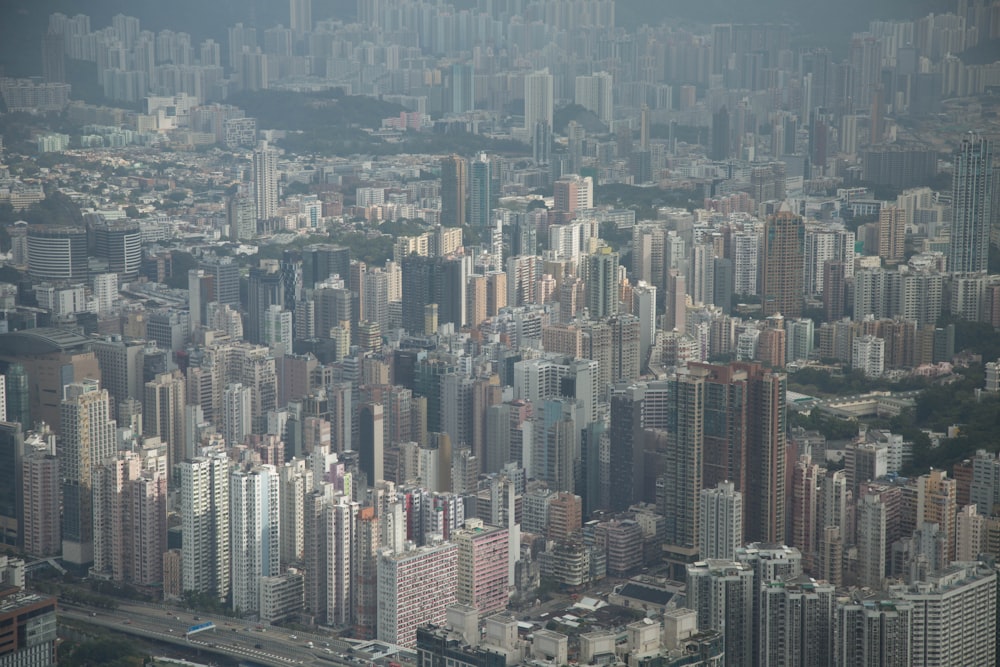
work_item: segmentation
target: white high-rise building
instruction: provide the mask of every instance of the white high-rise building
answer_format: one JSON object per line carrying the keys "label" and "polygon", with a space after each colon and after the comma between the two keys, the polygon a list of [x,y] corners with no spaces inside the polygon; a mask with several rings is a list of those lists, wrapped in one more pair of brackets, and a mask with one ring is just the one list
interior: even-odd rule
{"label": "white high-rise building", "polygon": [[118,275],[115,273],[106,273],[97,275],[93,279],[93,288],[98,314],[106,314],[112,311],[113,303],[118,294]]}
{"label": "white high-rise building", "polygon": [[996,644],[995,640],[997,597],[996,585],[997,574],[994,569],[978,563],[957,562],[942,572],[928,576],[925,581],[907,585],[890,586],[889,592],[892,597],[912,604],[911,643],[912,651],[910,665],[922,667],[972,665],[994,665],[996,657]]}
{"label": "white high-rise building", "polygon": [[427,623],[442,624],[446,621],[446,607],[456,601],[458,578],[458,546],[454,543],[444,543],[418,548],[411,547],[398,554],[386,549],[379,553],[378,560],[378,606],[377,639],[409,648],[415,647],[417,626]]}
{"label": "white high-rise building", "polygon": [[699,551],[701,560],[720,559],[731,560],[735,558],[736,551],[742,544],[743,530],[742,532],[743,518],[742,494],[736,490],[733,482],[725,481],[719,483],[715,489],[701,489],[699,501]]}
{"label": "white high-rise building", "polygon": [[252,433],[252,389],[239,383],[234,383],[227,386],[223,393],[222,418],[222,433],[228,446],[243,444],[248,436]]}
{"label": "white high-rise building", "polygon": [[230,498],[229,475],[231,464],[222,451],[184,461],[179,464],[181,480],[181,510],[183,543],[182,556],[182,590],[191,590],[217,596],[221,601],[228,594],[230,583]]}
{"label": "white high-rise building", "polygon": [[87,379],[64,386],[64,397],[60,406],[60,472],[63,479],[63,559],[75,565],[86,565],[93,562],[93,518],[94,506],[92,470],[115,454],[116,446],[116,422],[110,418],[110,397],[106,390],[100,388],[98,380]]}
{"label": "white high-rise building", "polygon": [[613,116],[613,76],[607,72],[598,72],[589,76],[577,76],[575,80],[575,103],[593,113],[604,123],[610,127]]}
{"label": "white high-rise building", "polygon": [[264,314],[262,343],[273,348],[280,345],[282,350],[286,352],[292,352],[293,314],[289,311],[284,309],[279,305],[272,303]]}
{"label": "white high-rise building", "polygon": [[760,244],[759,235],[755,232],[737,232],[733,237],[734,270],[734,295],[757,295],[758,258]]}
{"label": "white high-rise building", "polygon": [[524,76],[524,128],[530,138],[533,134],[537,123],[543,123],[552,129],[553,121],[554,97],[553,92],[553,77],[549,72],[547,68]]}
{"label": "white high-rise building", "polygon": [[854,338],[852,342],[852,365],[855,370],[859,370],[869,377],[876,377],[882,375],[884,371],[885,355],[885,340],[867,334],[866,336]]}
{"label": "white high-rise building", "polygon": [[253,154],[253,166],[254,194],[257,217],[259,219],[268,219],[275,216],[277,211],[278,195],[277,153],[269,147],[267,141],[261,141]]}
{"label": "white high-rise building", "polygon": [[342,495],[337,495],[325,508],[327,539],[327,624],[332,625],[349,625],[352,621],[352,583],[355,575],[354,548],[357,537],[357,519],[359,511],[359,504]]}
{"label": "white high-rise building", "polygon": [[279,575],[280,569],[280,493],[277,469],[271,465],[263,465],[250,471],[236,470],[230,474],[230,502],[232,594],[232,608],[246,614],[253,614],[260,610],[260,578]]}

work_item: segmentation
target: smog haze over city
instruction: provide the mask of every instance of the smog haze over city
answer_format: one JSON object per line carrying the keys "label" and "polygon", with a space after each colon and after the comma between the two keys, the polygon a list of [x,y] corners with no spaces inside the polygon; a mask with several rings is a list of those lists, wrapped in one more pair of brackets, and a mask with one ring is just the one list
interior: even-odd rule
{"label": "smog haze over city", "polygon": [[0,666],[173,665],[392,667],[868,667],[1000,666],[1000,157],[1000,0],[172,0],[5,0],[0,7]]}

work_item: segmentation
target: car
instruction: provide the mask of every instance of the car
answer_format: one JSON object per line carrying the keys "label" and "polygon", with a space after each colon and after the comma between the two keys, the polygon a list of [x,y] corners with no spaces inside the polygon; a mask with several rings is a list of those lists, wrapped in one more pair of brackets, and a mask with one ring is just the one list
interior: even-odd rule
{"label": "car", "polygon": [[128,625],[132,624],[132,623],[131,619],[126,619],[124,622],[124,624]]}
{"label": "car", "polygon": [[193,616],[193,620],[196,621],[200,621],[201,619],[201,617],[199,616]]}
{"label": "car", "polygon": [[167,630],[169,633],[173,633],[174,630],[172,628],[168,628]]}
{"label": "car", "polygon": [[298,639],[297,638],[297,636],[293,634],[291,635],[289,635],[289,639],[294,640]]}
{"label": "car", "polygon": [[96,612],[91,612],[91,617],[95,617],[97,616]]}
{"label": "car", "polygon": [[254,646],[255,649],[261,649],[262,647],[263,646],[259,643],[255,643]]}

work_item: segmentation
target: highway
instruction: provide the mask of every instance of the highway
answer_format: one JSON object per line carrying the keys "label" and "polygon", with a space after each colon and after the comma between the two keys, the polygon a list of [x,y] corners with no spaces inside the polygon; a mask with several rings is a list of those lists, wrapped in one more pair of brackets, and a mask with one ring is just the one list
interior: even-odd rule
{"label": "highway", "polygon": [[[341,665],[345,667],[358,667],[358,663],[339,656],[351,646],[346,642],[319,636],[288,632],[283,629],[268,627],[258,631],[258,624],[227,618],[219,618],[168,609],[121,603],[118,609],[113,611],[60,603],[59,616],[109,628],[121,632],[212,653],[222,654],[243,661],[271,667],[290,667],[294,665]],[[184,637],[188,628],[210,621],[215,622],[216,628]],[[313,648],[306,646],[311,640]]]}

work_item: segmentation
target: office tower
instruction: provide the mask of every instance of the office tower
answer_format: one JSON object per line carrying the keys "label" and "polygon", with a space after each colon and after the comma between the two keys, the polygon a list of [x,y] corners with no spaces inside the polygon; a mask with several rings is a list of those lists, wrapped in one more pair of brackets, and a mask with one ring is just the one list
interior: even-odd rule
{"label": "office tower", "polygon": [[911,638],[914,607],[912,603],[898,599],[864,599],[859,596],[836,604],[837,619],[835,656],[839,665],[878,665],[882,667],[909,667],[913,664],[911,660]]}
{"label": "office tower", "polygon": [[791,524],[788,544],[799,549],[803,556],[804,568],[808,573],[814,571],[818,549],[817,540],[822,517],[818,510],[820,466],[812,463],[809,455],[802,455],[795,464],[792,473],[790,500]]}
{"label": "office tower", "polygon": [[508,603],[508,573],[507,560],[509,548],[509,532],[505,527],[487,526],[479,519],[466,519],[465,529],[453,533],[452,540],[458,545],[456,602],[476,609],[480,618],[504,611]]}
{"label": "office tower", "polygon": [[747,540],[777,543],[782,541],[785,533],[785,476],[787,452],[786,421],[786,397],[787,375],[767,370],[756,364],[737,364],[737,367],[747,369],[749,387],[747,411],[747,463],[746,486],[743,490],[747,521],[745,536]]}
{"label": "office tower", "polygon": [[167,549],[167,483],[165,450],[156,442],[139,452],[126,451],[94,468],[94,557],[93,572],[119,583],[138,586],[155,586],[163,583],[163,554]]}
{"label": "office tower", "polygon": [[59,460],[48,448],[32,448],[24,453],[22,469],[23,543],[24,552],[32,557],[42,558],[61,555],[60,511],[61,503]]}
{"label": "office tower", "polygon": [[204,257],[198,267],[204,271],[213,278],[214,294],[214,301],[237,308],[240,306],[240,265],[230,257],[213,256]]}
{"label": "office tower", "polygon": [[441,159],[441,209],[440,222],[443,227],[460,227],[466,223],[466,202],[468,186],[468,168],[464,158],[457,155],[452,155]]}
{"label": "office tower", "polygon": [[[485,153],[481,153],[471,162],[470,173],[469,224],[474,227],[485,228],[491,224],[494,195],[493,190],[493,177],[491,161]],[[442,202],[444,196],[442,191]]]}
{"label": "office tower", "polygon": [[439,323],[452,323],[457,330],[466,323],[466,287],[469,271],[469,263],[466,257],[442,258],[434,258],[411,255],[402,260],[403,286],[402,323],[404,328],[413,335],[423,331],[427,305],[437,304]]}
{"label": "office tower", "polygon": [[686,332],[687,292],[685,275],[675,269],[668,269],[666,284],[666,304],[663,329],[668,332],[675,331],[682,333]]}
{"label": "office tower", "polygon": [[384,479],[383,461],[384,455],[383,441],[384,437],[384,414],[383,405],[379,403],[363,403],[359,409],[360,428],[359,449],[359,469],[365,475],[368,486],[373,486]]}
{"label": "office tower", "polygon": [[699,492],[699,511],[698,522],[699,538],[698,543],[700,560],[712,559],[733,560],[737,549],[743,544],[742,533],[743,519],[742,494],[736,490],[733,482],[719,482],[715,488],[704,488]]}
{"label": "office tower", "polygon": [[304,247],[301,251],[302,271],[302,289],[313,289],[316,285],[335,275],[346,281],[350,272],[350,248],[327,244],[313,244]]}
{"label": "office tower", "polygon": [[[116,415],[118,406],[130,398],[143,395],[142,364],[144,345],[141,341],[125,341],[119,336],[112,336],[93,341],[91,347],[97,358],[100,369],[101,386],[107,389],[113,401]],[[122,426],[127,425],[121,419]]]}
{"label": "office tower", "polygon": [[818,667],[834,667],[835,632],[837,600],[834,587],[828,583],[817,582],[809,577],[800,577],[795,579],[778,582],[768,582],[761,585],[759,614],[760,620],[758,659],[760,665],[814,665]]}
{"label": "office tower", "polygon": [[232,587],[232,609],[247,613],[256,613],[260,607],[260,578],[279,575],[280,565],[280,498],[277,469],[270,465],[263,465],[251,470],[234,470],[230,475],[230,520]]}
{"label": "office tower", "polygon": [[121,220],[107,221],[102,218],[98,221],[89,224],[94,243],[94,255],[108,262],[108,272],[117,274],[121,281],[128,282],[138,277],[142,262],[142,241],[139,223],[133,220]]}
{"label": "office tower", "polygon": [[265,315],[271,305],[285,306],[285,282],[277,261],[262,260],[260,266],[251,268],[249,277],[248,294],[249,330],[246,337],[252,342],[259,343],[263,341]]}
{"label": "office tower", "polygon": [[34,281],[52,281],[85,282],[88,274],[88,242],[86,229],[79,227],[69,227],[49,225],[30,225],[27,234],[28,274]]}
{"label": "office tower", "polygon": [[553,76],[549,73],[548,68],[525,75],[524,80],[524,130],[530,136],[535,130],[537,123],[542,123],[553,128],[553,110],[554,106],[553,83]]}
{"label": "office tower", "polygon": [[993,152],[991,142],[971,132],[962,142],[954,157],[954,168],[952,182],[952,194],[953,208],[947,269],[954,273],[973,273],[986,271],[991,227],[994,216],[992,209],[994,193]]}
{"label": "office tower", "polygon": [[267,141],[261,141],[253,153],[253,175],[255,210],[258,220],[268,220],[276,215],[278,203],[278,189],[277,152],[268,146]]}
{"label": "office tower", "polygon": [[186,403],[186,383],[183,375],[179,370],[172,373],[158,374],[154,380],[145,384],[143,412],[143,420],[144,436],[158,436],[168,449],[168,470],[188,457],[185,448],[184,407]]}
{"label": "office tower", "polygon": [[3,409],[4,421],[18,422],[24,430],[32,428],[31,415],[31,408],[28,395],[28,377],[22,364],[13,363],[7,366],[7,371],[0,383],[3,388]]}
{"label": "office tower", "polygon": [[908,585],[890,586],[890,598],[912,604],[910,665],[993,665],[996,658],[996,570],[978,563],[956,563],[942,572],[928,576],[925,580]]}
{"label": "office tower", "polygon": [[220,600],[225,599],[230,589],[231,574],[230,569],[231,550],[230,537],[230,484],[229,479],[230,463],[221,451],[206,456],[185,460],[180,463],[181,491],[180,499],[183,543],[182,557],[183,589],[215,596]]}
{"label": "office tower", "polygon": [[824,283],[823,296],[825,322],[835,322],[843,318],[845,313],[845,291],[846,287],[845,274],[846,265],[843,261],[835,260],[827,260],[823,266],[823,279]]}
{"label": "office tower", "polygon": [[611,74],[607,72],[598,72],[589,76],[577,76],[575,80],[575,103],[594,114],[599,120],[610,128],[613,115],[613,79]]}
{"label": "office tower", "polygon": [[643,463],[642,420],[645,396],[645,386],[641,385],[615,386],[611,396],[610,429],[611,454],[610,469],[610,508],[615,511],[623,511],[640,499],[641,486],[636,481],[643,478]]}
{"label": "office tower", "polygon": [[896,265],[905,260],[905,242],[907,221],[906,210],[894,207],[882,207],[880,211],[877,229],[878,233],[878,254],[886,265]]}
{"label": "office tower", "polygon": [[[23,488],[23,463],[24,437],[21,423],[0,421],[0,543],[10,547],[21,547],[24,543],[24,498],[22,494]],[[0,385],[4,384],[0,378]]]}
{"label": "office tower", "polygon": [[698,613],[697,625],[699,629],[718,629],[724,633],[725,655],[724,667],[741,667],[752,664],[753,657],[754,581],[754,571],[746,564],[729,561],[707,560],[688,565],[686,570],[687,584],[686,606]]}
{"label": "office tower", "polygon": [[292,31],[297,35],[301,35],[312,30],[312,0],[290,0],[290,20],[289,25]]}
{"label": "office tower", "polygon": [[101,389],[96,379],[66,384],[60,408],[60,470],[63,481],[63,560],[77,566],[83,566],[93,562],[93,468],[114,454],[116,423],[110,417],[110,398],[106,390]]}
{"label": "office tower", "polygon": [[445,542],[396,553],[386,550],[379,552],[378,571],[378,598],[379,602],[377,639],[406,647],[415,646],[417,626],[428,623],[441,624],[446,621],[446,607],[455,602],[458,582],[458,544]]}
{"label": "office tower", "polygon": [[797,318],[801,316],[803,306],[804,230],[802,219],[789,211],[782,211],[768,219],[765,225],[763,246],[764,260],[762,295],[764,317],[779,313],[787,318]]}
{"label": "office tower", "polygon": [[618,310],[618,271],[619,255],[607,246],[603,246],[595,253],[587,256],[586,261],[587,302],[590,318],[595,319],[617,314]]}

